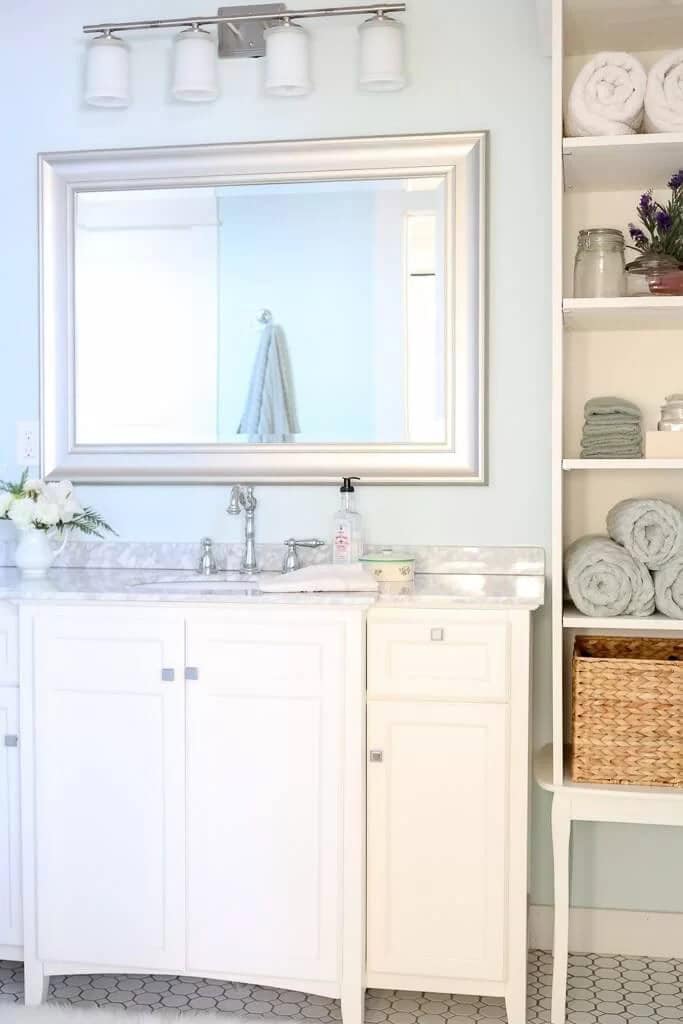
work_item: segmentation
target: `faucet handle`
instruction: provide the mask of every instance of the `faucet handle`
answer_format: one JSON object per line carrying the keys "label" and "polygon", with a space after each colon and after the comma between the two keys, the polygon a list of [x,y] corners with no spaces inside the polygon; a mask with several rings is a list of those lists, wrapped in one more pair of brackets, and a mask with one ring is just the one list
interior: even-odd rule
{"label": "faucet handle", "polygon": [[198,573],[205,576],[216,574],[217,567],[213,551],[213,544],[212,539],[208,537],[204,537],[201,541],[201,554],[197,568]]}
{"label": "faucet handle", "polygon": [[311,539],[299,540],[291,538],[284,542],[287,548],[282,569],[283,574],[295,571],[302,567],[297,548],[302,547],[312,549],[318,548],[324,546],[324,541],[317,539]]}

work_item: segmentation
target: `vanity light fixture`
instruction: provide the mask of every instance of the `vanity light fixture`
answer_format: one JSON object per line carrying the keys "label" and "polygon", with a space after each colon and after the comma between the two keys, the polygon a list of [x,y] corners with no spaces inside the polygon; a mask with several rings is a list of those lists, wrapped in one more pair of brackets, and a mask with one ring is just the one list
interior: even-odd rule
{"label": "vanity light fixture", "polygon": [[174,67],[172,93],[177,100],[189,102],[207,102],[215,100],[219,96],[216,42],[211,33],[195,24],[191,28],[183,30],[176,38],[174,49]]}
{"label": "vanity light fixture", "polygon": [[359,27],[360,44],[360,87],[365,91],[377,92],[398,91],[405,87],[404,27],[402,23],[391,18],[382,11]]}
{"label": "vanity light fixture", "polygon": [[[404,27],[390,15],[406,12],[406,2],[371,5],[364,4],[291,11],[282,2],[219,8],[217,15],[84,25],[83,33],[96,36],[90,45],[87,61],[85,99],[89,105],[104,107],[123,107],[129,104],[128,69],[128,47],[115,33],[147,30],[182,29],[175,42],[172,92],[176,99],[192,102],[213,101],[219,94],[216,58],[266,57],[265,90],[269,95],[291,97],[307,95],[312,89],[310,69],[310,36],[298,22],[304,19],[343,16],[370,16],[360,28],[360,86],[367,91],[391,91],[403,88],[406,82],[404,66]],[[207,30],[215,25],[218,31],[218,49],[212,34]]]}
{"label": "vanity light fixture", "polygon": [[309,36],[305,29],[286,18],[283,22],[266,29],[265,33],[266,55],[266,66],[265,89],[269,95],[288,97],[304,96],[312,90],[310,71]]}
{"label": "vanity light fixture", "polygon": [[130,102],[129,79],[129,50],[125,42],[112,34],[111,29],[104,29],[92,42],[88,51],[85,80],[85,102],[91,106],[106,108],[126,108]]}

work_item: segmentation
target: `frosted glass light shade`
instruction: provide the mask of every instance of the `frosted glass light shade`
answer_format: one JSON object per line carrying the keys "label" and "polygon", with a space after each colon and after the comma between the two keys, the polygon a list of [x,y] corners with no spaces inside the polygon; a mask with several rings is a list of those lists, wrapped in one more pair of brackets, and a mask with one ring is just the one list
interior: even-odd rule
{"label": "frosted glass light shade", "polygon": [[405,62],[404,27],[402,23],[388,17],[378,15],[362,24],[359,29],[360,43],[360,88],[367,92],[396,91],[403,89],[406,85]]}
{"label": "frosted glass light shade", "polygon": [[296,97],[308,94],[312,88],[310,68],[309,35],[301,26],[287,23],[269,28],[265,31],[266,49],[266,67],[265,90],[270,95],[286,97]]}
{"label": "frosted glass light shade", "polygon": [[127,45],[119,38],[109,35],[97,36],[88,47],[85,81],[85,102],[91,106],[107,108],[123,108],[128,106],[130,101],[129,82],[129,51]]}
{"label": "frosted glass light shade", "polygon": [[176,38],[174,49],[174,60],[172,93],[175,99],[186,102],[212,102],[219,96],[216,43],[211,34],[199,28],[190,28],[180,33]]}

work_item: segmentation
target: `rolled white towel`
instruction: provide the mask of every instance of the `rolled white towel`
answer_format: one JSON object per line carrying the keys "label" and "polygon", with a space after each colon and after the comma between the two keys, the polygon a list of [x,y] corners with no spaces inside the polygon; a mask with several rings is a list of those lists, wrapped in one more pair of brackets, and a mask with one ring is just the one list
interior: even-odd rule
{"label": "rolled white towel", "polygon": [[649,73],[645,101],[645,131],[650,133],[665,132],[683,132],[683,48],[668,53],[656,63]]}
{"label": "rolled white towel", "polygon": [[575,81],[569,96],[565,125],[567,134],[573,137],[621,135],[635,134],[640,129],[643,119],[647,77],[645,70],[636,58],[624,52],[601,52],[584,66]]}

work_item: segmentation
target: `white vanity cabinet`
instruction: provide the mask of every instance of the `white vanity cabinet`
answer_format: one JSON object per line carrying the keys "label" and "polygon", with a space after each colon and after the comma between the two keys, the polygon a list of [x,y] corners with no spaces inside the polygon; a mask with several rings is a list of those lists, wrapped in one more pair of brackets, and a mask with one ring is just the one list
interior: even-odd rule
{"label": "white vanity cabinet", "polygon": [[22,940],[19,754],[18,742],[19,726],[18,706],[19,702],[17,644],[18,625],[16,610],[0,605],[0,958],[14,959],[20,955]]}
{"label": "white vanity cabinet", "polygon": [[368,625],[368,943],[367,950],[368,984],[372,987],[506,996],[510,1024],[521,1024],[525,1019],[526,995],[527,795],[528,785],[529,657],[529,613],[514,611],[394,610],[372,609]]}
{"label": "white vanity cabinet", "polygon": [[[35,883],[26,885],[27,925],[25,958],[28,1002],[41,1001],[49,974],[93,971],[197,974],[339,996],[361,991],[363,962],[362,849],[355,840],[363,817],[364,608],[147,606],[132,603],[127,606],[22,606],[22,770],[24,862]],[[347,1003],[349,1021],[361,1002],[355,995]],[[342,883],[354,881],[355,894]]]}
{"label": "white vanity cabinet", "polygon": [[[525,1021],[529,684],[531,602],[470,610],[455,605],[437,581],[433,592],[408,601],[381,596],[212,602],[168,601],[23,601],[20,608],[21,811],[26,999],[41,1002],[50,974],[111,973],[185,974],[244,982],[341,998],[343,1024],[363,1024],[365,987],[503,996],[511,1024]],[[0,882],[16,895],[17,817],[15,747],[0,748]],[[0,724],[14,735],[17,687],[5,685],[14,654],[0,643]],[[0,944],[20,939],[17,914],[0,904]]]}

